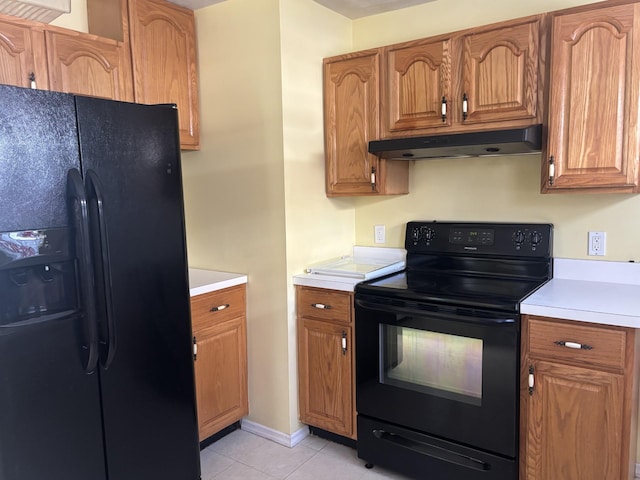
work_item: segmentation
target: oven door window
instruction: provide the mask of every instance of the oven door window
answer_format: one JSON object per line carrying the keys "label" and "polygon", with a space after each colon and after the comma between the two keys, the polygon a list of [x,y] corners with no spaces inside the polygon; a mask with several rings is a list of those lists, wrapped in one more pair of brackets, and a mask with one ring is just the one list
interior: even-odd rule
{"label": "oven door window", "polygon": [[480,339],[417,329],[396,325],[380,324],[380,364],[379,379],[380,383],[479,406],[482,404],[482,383],[483,341]]}

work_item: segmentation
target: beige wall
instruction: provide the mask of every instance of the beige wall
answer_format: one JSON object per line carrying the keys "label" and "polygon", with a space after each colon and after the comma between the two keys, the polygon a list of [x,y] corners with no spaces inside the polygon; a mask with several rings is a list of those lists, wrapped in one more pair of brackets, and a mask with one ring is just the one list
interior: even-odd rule
{"label": "beige wall", "polygon": [[287,395],[290,382],[288,355],[286,257],[281,73],[278,0],[231,0],[196,12],[196,27],[198,35],[201,110],[201,151],[183,154],[183,168],[189,265],[201,268],[246,273],[248,277],[248,329],[249,387],[251,418],[271,428],[287,431],[289,406]]}
{"label": "beige wall", "polygon": [[[555,253],[557,257],[585,258],[587,230],[607,230],[607,260],[640,260],[640,226],[634,220],[640,208],[640,195],[539,195],[540,155],[421,161],[410,167],[410,195],[395,197],[352,199],[327,199],[324,194],[321,63],[324,57],[586,3],[591,0],[540,0],[536,2],[491,1],[491,8],[477,0],[436,1],[424,5],[352,21],[323,8],[311,0],[227,0],[219,4],[196,11],[200,77],[202,150],[183,154],[188,249],[190,266],[247,273],[249,277],[248,295],[250,419],[280,432],[293,433],[298,427],[295,346],[295,307],[291,277],[311,262],[346,253],[353,244],[373,245],[373,225],[387,225],[387,246],[402,246],[405,222],[415,219],[457,219],[554,222],[555,226]],[[54,24],[86,32],[86,1],[72,0],[72,14],[61,16]]]}
{"label": "beige wall", "polygon": [[[617,261],[640,261],[640,223],[636,220],[640,211],[640,196],[627,194],[595,195],[580,194],[568,195],[540,194],[541,161],[540,154],[525,156],[427,160],[417,161],[410,167],[410,191],[408,195],[385,199],[357,199],[356,218],[356,244],[373,245],[374,225],[383,224],[387,227],[387,246],[403,246],[405,222],[412,220],[467,220],[549,222],[554,224],[554,257],[583,258]],[[365,18],[354,22],[354,49],[368,48],[528,15],[593,2],[589,0],[547,0],[535,2],[514,2],[510,0],[491,0],[491,8],[487,8],[487,3],[473,0],[458,0],[451,2],[437,0],[432,3],[382,15]],[[603,257],[587,257],[587,232],[593,230],[607,231],[607,255]],[[640,463],[640,439],[636,457]]]}
{"label": "beige wall", "polygon": [[248,273],[248,329],[250,420],[282,432],[291,433],[298,429],[294,298],[291,275],[302,272],[308,262],[344,253],[354,242],[354,208],[351,202],[326,200],[322,179],[324,173],[321,68],[322,58],[350,48],[351,22],[309,0],[228,0],[196,12],[199,55],[201,110],[201,151],[183,154],[188,252],[191,266]]}
{"label": "beige wall", "polygon": [[71,9],[70,13],[61,15],[50,24],[83,32],[88,32],[87,11],[86,0],[71,0]]}
{"label": "beige wall", "polygon": [[283,133],[284,143],[287,280],[289,355],[290,382],[289,386],[290,424],[288,433],[300,427],[298,419],[295,299],[294,288],[290,279],[294,275],[302,272],[309,262],[318,261],[347,253],[354,242],[354,209],[352,201],[328,200],[325,195],[323,178],[324,174],[323,120],[322,101],[322,58],[345,51],[351,44],[351,23],[348,19],[329,11],[310,0],[280,0],[283,109]]}
{"label": "beige wall", "polygon": [[[579,258],[595,258],[586,256],[588,230],[607,231],[607,255],[597,259],[623,261],[631,260],[640,261],[640,223],[633,220],[640,211],[640,195],[574,195],[540,195],[540,155],[496,158],[432,160],[415,161],[410,173],[410,194],[388,199],[358,199],[356,211],[356,243],[373,246],[373,229],[375,224],[385,224],[387,228],[387,246],[402,246],[405,223],[410,220],[435,219],[550,222],[555,225],[554,253],[556,257]],[[354,22],[354,45],[359,49],[393,43],[411,38],[418,38],[521,16],[593,2],[589,0],[550,0],[534,2],[514,2],[510,0],[492,0],[490,9],[485,3],[472,0],[459,0],[452,2],[437,0],[431,3],[381,15],[365,18]]]}

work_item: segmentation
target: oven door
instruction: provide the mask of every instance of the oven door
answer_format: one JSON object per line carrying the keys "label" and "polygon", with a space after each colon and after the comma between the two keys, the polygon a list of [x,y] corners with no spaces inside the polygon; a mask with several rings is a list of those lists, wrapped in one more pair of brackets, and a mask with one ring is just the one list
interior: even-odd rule
{"label": "oven door", "polygon": [[457,309],[371,295],[357,294],[355,298],[356,358],[356,398],[358,415],[364,415],[410,429],[512,458],[517,455],[518,406],[519,315]]}

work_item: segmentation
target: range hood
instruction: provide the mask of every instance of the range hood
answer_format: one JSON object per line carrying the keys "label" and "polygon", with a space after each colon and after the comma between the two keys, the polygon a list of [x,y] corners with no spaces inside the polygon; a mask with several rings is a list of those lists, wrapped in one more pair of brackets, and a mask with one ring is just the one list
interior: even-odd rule
{"label": "range hood", "polygon": [[69,13],[71,10],[71,0],[0,0],[0,13],[37,21],[45,23],[49,23],[64,13]]}
{"label": "range hood", "polygon": [[369,142],[368,151],[384,159],[401,160],[425,159],[454,157],[471,157],[495,155],[506,155],[536,153],[541,152],[542,138],[542,125],[535,125],[526,128],[427,136],[388,139]]}

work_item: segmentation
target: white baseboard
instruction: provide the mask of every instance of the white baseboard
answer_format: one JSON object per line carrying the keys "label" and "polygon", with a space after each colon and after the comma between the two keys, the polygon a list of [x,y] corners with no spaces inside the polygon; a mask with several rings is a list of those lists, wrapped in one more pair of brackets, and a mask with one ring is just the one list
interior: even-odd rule
{"label": "white baseboard", "polygon": [[292,448],[309,435],[309,430],[306,426],[298,430],[291,434],[286,434],[257,423],[242,418],[241,425],[241,429],[254,434],[273,441],[279,444]]}

